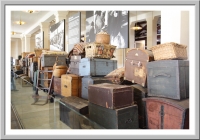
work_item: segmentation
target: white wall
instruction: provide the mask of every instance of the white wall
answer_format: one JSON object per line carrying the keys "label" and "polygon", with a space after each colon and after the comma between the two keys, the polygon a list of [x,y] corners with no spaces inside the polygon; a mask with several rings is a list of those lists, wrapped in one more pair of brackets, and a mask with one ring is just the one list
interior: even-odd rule
{"label": "white wall", "polygon": [[13,59],[18,59],[18,55],[21,55],[22,50],[21,43],[21,39],[19,39],[15,38],[17,39],[12,39],[11,42],[11,57],[15,58]]}

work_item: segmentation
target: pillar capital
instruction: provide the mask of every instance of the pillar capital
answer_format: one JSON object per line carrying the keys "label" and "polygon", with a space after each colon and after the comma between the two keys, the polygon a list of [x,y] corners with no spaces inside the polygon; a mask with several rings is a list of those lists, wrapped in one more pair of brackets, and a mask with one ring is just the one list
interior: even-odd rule
{"label": "pillar capital", "polygon": [[49,28],[50,23],[48,22],[41,22],[40,25],[41,28]]}
{"label": "pillar capital", "polygon": [[66,19],[67,16],[69,12],[67,11],[58,11],[53,15],[55,15],[56,23],[57,23],[62,20],[65,19]]}
{"label": "pillar capital", "polygon": [[31,36],[31,34],[26,34],[25,36],[26,38],[30,38]]}

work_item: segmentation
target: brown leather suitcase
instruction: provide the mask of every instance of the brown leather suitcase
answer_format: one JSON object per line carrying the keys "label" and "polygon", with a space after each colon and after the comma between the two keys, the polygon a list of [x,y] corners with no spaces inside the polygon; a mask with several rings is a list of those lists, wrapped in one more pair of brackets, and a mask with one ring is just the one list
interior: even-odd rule
{"label": "brown leather suitcase", "polygon": [[129,106],[133,103],[132,90],[133,89],[129,86],[125,85],[118,85],[107,83],[103,83],[101,84],[89,85],[88,90],[88,98],[89,102],[90,102],[97,105],[110,109],[116,109],[124,107]]}
{"label": "brown leather suitcase", "polygon": [[61,95],[61,78],[55,77],[54,78],[54,94],[56,95],[58,95],[56,94]]}
{"label": "brown leather suitcase", "polygon": [[147,85],[147,66],[146,68],[147,63],[154,60],[153,55],[153,53],[151,51],[139,48],[135,48],[130,50],[129,50],[126,55],[125,67],[124,80],[127,80],[133,82],[131,83],[136,83],[142,85],[144,87],[148,86]]}
{"label": "brown leather suitcase", "polygon": [[81,95],[81,77],[77,75],[73,74],[63,74],[65,75],[61,75],[61,95],[66,97],[71,96],[75,96],[80,97]]}
{"label": "brown leather suitcase", "polygon": [[133,84],[135,85],[131,85],[131,86],[133,90],[134,104],[137,104],[138,108],[138,116],[139,124],[139,128],[144,129],[146,129],[146,106],[145,101],[144,101],[141,99],[147,98],[147,88],[145,88],[138,84]]}
{"label": "brown leather suitcase", "polygon": [[149,97],[142,100],[146,101],[146,104],[147,122],[147,128],[152,129],[189,129],[189,99],[180,100],[176,100],[158,97]]}

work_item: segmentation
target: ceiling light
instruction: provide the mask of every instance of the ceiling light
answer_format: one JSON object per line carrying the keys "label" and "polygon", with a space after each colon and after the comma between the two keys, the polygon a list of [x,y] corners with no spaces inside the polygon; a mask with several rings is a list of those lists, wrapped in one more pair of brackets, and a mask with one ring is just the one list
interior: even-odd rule
{"label": "ceiling light", "polygon": [[136,25],[130,29],[137,30],[141,30],[143,28],[137,25],[137,10],[136,13]]}
{"label": "ceiling light", "polygon": [[137,25],[133,27],[130,29],[137,30],[141,30],[143,28]]}
{"label": "ceiling light", "polygon": [[16,24],[22,25],[26,23],[23,21],[21,21],[21,17],[20,15],[20,20],[15,22],[17,23]]}
{"label": "ceiling light", "polygon": [[12,30],[11,35],[15,35],[17,33],[13,31]]}
{"label": "ceiling light", "polygon": [[36,11],[32,10],[26,10],[27,13],[34,13]]}

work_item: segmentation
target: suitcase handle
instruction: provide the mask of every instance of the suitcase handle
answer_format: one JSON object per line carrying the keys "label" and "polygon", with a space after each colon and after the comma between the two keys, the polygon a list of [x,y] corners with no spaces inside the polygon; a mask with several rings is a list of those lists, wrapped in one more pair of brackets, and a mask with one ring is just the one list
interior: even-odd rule
{"label": "suitcase handle", "polygon": [[164,76],[168,77],[172,76],[164,73],[160,73],[162,74],[155,75],[153,76],[154,78],[158,76]]}
{"label": "suitcase handle", "polygon": [[131,119],[132,118],[128,119],[124,122],[127,123],[132,123],[134,121]]}
{"label": "suitcase handle", "polygon": [[65,85],[63,86],[67,88],[67,85]]}

